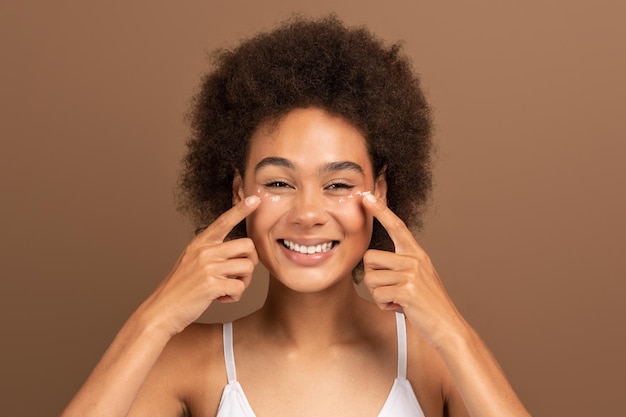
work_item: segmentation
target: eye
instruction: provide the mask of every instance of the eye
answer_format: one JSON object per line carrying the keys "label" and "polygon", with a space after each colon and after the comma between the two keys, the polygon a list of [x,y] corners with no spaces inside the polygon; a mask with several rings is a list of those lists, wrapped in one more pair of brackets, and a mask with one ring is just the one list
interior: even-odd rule
{"label": "eye", "polygon": [[287,188],[291,186],[286,182],[284,181],[270,181],[272,182],[265,183],[264,186],[268,188],[272,188],[276,189]]}
{"label": "eye", "polygon": [[334,182],[330,184],[326,187],[326,188],[331,191],[343,191],[350,190],[354,188],[354,185],[348,183],[340,182]]}

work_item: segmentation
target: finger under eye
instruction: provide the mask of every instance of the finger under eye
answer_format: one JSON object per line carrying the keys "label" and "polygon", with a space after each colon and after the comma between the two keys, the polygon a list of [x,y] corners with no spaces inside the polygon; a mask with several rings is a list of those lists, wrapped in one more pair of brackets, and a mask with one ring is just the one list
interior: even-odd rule
{"label": "finger under eye", "polygon": [[370,193],[363,195],[363,203],[365,208],[378,220],[388,233],[394,244],[396,253],[417,254],[421,254],[423,251],[416,241],[412,233],[408,228],[402,219],[399,218],[385,203],[382,199],[378,198]]}
{"label": "finger under eye", "polygon": [[223,241],[233,228],[258,208],[261,199],[257,196],[249,196],[219,216],[214,222],[199,233],[196,237],[196,241],[201,242],[212,242],[214,243]]}

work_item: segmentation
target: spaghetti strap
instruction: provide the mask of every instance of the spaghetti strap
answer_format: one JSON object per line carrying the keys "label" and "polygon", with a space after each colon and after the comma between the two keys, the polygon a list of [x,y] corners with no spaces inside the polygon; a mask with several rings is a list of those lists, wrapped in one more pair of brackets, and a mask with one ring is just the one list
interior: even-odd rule
{"label": "spaghetti strap", "polygon": [[[376,417],[425,417],[423,412],[409,380],[406,379],[407,371],[407,345],[406,324],[404,314],[396,313],[398,353],[398,374],[394,381],[384,404]],[[242,387],[236,379],[233,345],[233,326],[231,322],[223,325],[224,354],[228,379],[228,384],[224,387],[218,408],[217,417],[255,417],[255,414],[248,401]],[[287,392],[284,397],[284,401],[289,401]]]}
{"label": "spaghetti strap", "polygon": [[224,355],[227,374],[228,382],[229,383],[236,381],[236,372],[234,359],[233,342],[233,337],[232,322],[223,324],[223,333]]}
{"label": "spaghetti strap", "polygon": [[397,335],[398,353],[398,368],[397,373],[398,378],[406,378],[407,370],[407,346],[406,327],[405,318],[404,314],[396,312]]}

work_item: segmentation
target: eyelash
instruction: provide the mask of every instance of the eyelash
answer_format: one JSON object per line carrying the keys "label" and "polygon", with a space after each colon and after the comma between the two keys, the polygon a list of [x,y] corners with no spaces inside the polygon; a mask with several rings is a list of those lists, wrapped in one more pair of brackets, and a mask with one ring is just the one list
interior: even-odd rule
{"label": "eyelash", "polygon": [[287,182],[283,181],[271,181],[269,182],[264,184],[265,187],[272,188],[285,188],[290,186]]}
{"label": "eyelash", "polygon": [[331,190],[336,190],[340,189],[345,190],[349,190],[354,188],[354,185],[352,185],[348,183],[339,182],[335,182],[328,185],[327,188]]}
{"label": "eyelash", "polygon": [[[326,188],[330,190],[349,190],[354,188],[354,185],[347,183],[340,182],[336,182],[328,185]],[[287,188],[291,185],[284,181],[270,181],[272,182],[265,183],[264,186],[270,188]]]}

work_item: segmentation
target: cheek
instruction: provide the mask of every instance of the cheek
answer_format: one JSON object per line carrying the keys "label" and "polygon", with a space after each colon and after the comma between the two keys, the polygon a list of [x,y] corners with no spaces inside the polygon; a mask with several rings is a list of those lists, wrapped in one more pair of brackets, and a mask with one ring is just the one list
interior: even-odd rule
{"label": "cheek", "polygon": [[269,192],[258,188],[254,193],[259,196],[261,200],[261,204],[253,214],[256,217],[278,218],[290,209],[290,198]]}
{"label": "cheek", "polygon": [[262,191],[259,189],[256,193],[261,199],[261,204],[246,220],[246,226],[248,234],[251,238],[266,236],[269,229],[278,222],[281,217],[289,210],[289,206],[288,199],[280,196]]}
{"label": "cheek", "polygon": [[345,230],[349,232],[367,232],[371,230],[372,226],[372,217],[366,213],[361,205],[357,203],[350,204],[347,204],[343,206],[339,206],[334,208],[331,213],[342,225]]}
{"label": "cheek", "polygon": [[337,220],[348,233],[363,233],[368,239],[371,234],[373,219],[371,215],[366,212],[362,204],[362,197],[357,195],[336,199],[329,209],[329,213]]}

